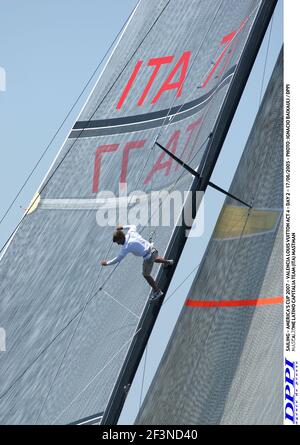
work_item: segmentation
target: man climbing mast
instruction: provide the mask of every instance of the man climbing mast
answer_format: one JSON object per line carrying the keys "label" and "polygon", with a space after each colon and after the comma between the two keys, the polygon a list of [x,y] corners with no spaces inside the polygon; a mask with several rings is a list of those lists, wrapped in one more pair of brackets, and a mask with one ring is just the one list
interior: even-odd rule
{"label": "man climbing mast", "polygon": [[[113,234],[113,242],[123,246],[122,247],[118,255],[118,256],[109,261],[104,260],[100,262],[102,266],[110,266],[119,263],[129,252],[137,256],[143,257],[143,275],[153,290],[151,299],[154,300],[159,298],[164,294],[158,287],[151,275],[154,263],[159,263],[164,265],[164,267],[171,267],[175,261],[171,260],[167,260],[159,256],[157,250],[153,245],[153,244],[146,240],[138,233],[135,225],[127,225],[125,226],[118,226]],[[128,230],[126,236],[123,230]]]}

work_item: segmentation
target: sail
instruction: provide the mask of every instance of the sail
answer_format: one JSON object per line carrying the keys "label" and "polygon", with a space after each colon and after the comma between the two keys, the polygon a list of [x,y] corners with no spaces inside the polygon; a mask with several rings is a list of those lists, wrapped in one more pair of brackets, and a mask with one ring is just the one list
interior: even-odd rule
{"label": "sail", "polygon": [[[156,140],[178,155],[205,176],[209,177],[255,56],[276,2],[255,0],[193,0],[187,3],[183,0],[142,1],[128,23],[106,67],[16,232],[3,252],[0,265],[1,325],[6,329],[7,351],[1,357],[0,424],[63,424],[93,417],[101,418],[103,412],[110,412],[115,422],[125,397],[159,307],[148,303],[149,288],[142,275],[140,260],[130,255],[116,268],[100,268],[100,260],[117,255],[117,247],[111,243],[113,228],[107,221],[118,202],[123,202],[124,183],[129,193],[139,190],[148,196],[151,191],[187,191],[196,186],[192,176],[181,169],[156,147]],[[146,239],[153,231],[155,244],[161,254],[172,253],[178,260],[185,241],[182,229],[175,227],[176,221],[164,226],[152,227],[144,221],[138,230]],[[158,270],[158,283],[165,292],[173,274]],[[125,198],[126,207],[136,213],[137,200]],[[102,203],[108,192],[117,198]],[[140,321],[151,320],[147,329]],[[116,223],[125,224],[118,213]]]}
{"label": "sail", "polygon": [[283,377],[282,373],[283,353],[283,248],[283,113],[282,108],[283,86],[283,56],[281,51],[243,154],[229,191],[252,205],[250,209],[227,197],[203,259],[188,295],[166,351],[137,418],[137,424],[283,424]]}

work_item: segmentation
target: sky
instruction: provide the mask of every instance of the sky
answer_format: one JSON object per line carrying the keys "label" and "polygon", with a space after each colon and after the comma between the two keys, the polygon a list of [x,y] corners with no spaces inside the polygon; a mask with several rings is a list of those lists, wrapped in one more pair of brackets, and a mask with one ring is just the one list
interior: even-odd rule
{"label": "sky", "polygon": [[[0,0],[0,175],[0,220],[79,94],[135,6],[137,0],[87,0],[83,2],[78,0]],[[189,278],[168,301],[168,297],[201,260],[225,197],[210,188],[205,197],[205,228],[203,236],[196,240],[188,240],[177,268],[164,304],[157,321],[147,349],[146,367],[143,359],[126,401],[119,423],[130,424],[134,422],[142,397],[146,393],[179,314],[196,271]],[[269,29],[224,145],[211,180],[224,188],[229,187],[259,106],[261,86],[263,82],[263,91],[267,84],[282,44],[282,0],[279,0],[273,20],[268,55],[267,48]],[[22,216],[25,208],[33,196],[80,111],[100,72],[101,67],[67,120],[61,131],[6,218],[0,225],[0,244],[1,247]],[[1,73],[5,72],[5,91],[1,91]]]}

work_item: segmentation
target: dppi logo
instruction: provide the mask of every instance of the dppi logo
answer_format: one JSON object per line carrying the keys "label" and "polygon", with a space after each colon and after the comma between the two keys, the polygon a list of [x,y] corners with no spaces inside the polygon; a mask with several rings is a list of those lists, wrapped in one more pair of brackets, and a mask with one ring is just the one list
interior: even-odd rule
{"label": "dppi logo", "polygon": [[296,376],[295,367],[295,363],[285,359],[285,420],[294,424],[295,422],[295,399],[296,393],[295,388]]}

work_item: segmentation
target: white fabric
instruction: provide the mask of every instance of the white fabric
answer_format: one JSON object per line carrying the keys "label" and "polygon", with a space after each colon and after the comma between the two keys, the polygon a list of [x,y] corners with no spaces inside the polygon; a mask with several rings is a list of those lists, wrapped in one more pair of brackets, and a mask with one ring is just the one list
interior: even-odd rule
{"label": "white fabric", "polygon": [[123,226],[123,229],[128,230],[128,231],[125,237],[125,242],[120,251],[118,256],[107,262],[107,265],[112,265],[118,263],[129,253],[131,253],[137,256],[144,257],[146,260],[151,254],[151,250],[152,244],[146,240],[138,233],[135,225],[129,225],[127,226]]}

